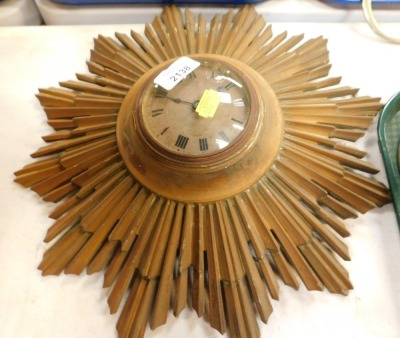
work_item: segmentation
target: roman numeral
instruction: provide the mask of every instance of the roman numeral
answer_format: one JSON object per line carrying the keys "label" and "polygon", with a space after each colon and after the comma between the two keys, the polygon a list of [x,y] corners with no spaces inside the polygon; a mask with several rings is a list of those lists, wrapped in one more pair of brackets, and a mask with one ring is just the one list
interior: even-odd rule
{"label": "roman numeral", "polygon": [[159,108],[161,109],[156,109],[152,111],[151,112],[151,116],[154,117],[161,115],[163,112],[163,108]]}
{"label": "roman numeral", "polygon": [[169,92],[160,86],[158,86],[153,89],[153,95],[158,98],[163,98],[167,96],[168,93]]}
{"label": "roman numeral", "polygon": [[229,142],[230,140],[230,139],[222,130],[219,134],[219,135],[224,141]]}
{"label": "roman numeral", "polygon": [[199,146],[201,151],[205,151],[208,150],[208,143],[207,138],[203,138],[199,139]]}
{"label": "roman numeral", "polygon": [[179,135],[176,141],[175,146],[176,146],[182,149],[185,149],[189,140],[189,138],[185,136],[181,135]]}
{"label": "roman numeral", "polygon": [[223,85],[222,89],[225,89],[227,91],[234,87],[236,85],[232,82],[227,83],[224,87]]}
{"label": "roman numeral", "polygon": [[245,123],[237,119],[233,118],[231,118],[231,120],[242,125]]}
{"label": "roman numeral", "polygon": [[238,107],[240,107],[245,106],[245,102],[243,98],[238,98],[240,99],[236,99],[232,101],[233,106]]}
{"label": "roman numeral", "polygon": [[170,127],[165,127],[167,128],[164,128],[160,134],[161,135],[163,135],[169,128]]}
{"label": "roman numeral", "polygon": [[195,72],[193,71],[188,75],[189,79],[193,79],[197,78],[197,76]]}

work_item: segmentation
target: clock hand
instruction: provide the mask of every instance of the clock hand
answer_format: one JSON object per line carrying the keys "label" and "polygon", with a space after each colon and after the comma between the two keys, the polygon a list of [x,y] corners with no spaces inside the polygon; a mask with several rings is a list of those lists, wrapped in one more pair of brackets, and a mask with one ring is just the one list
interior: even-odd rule
{"label": "clock hand", "polygon": [[194,104],[191,102],[185,101],[179,98],[172,97],[168,96],[165,97],[173,101],[174,102],[179,104],[180,103],[184,103],[192,105]]}

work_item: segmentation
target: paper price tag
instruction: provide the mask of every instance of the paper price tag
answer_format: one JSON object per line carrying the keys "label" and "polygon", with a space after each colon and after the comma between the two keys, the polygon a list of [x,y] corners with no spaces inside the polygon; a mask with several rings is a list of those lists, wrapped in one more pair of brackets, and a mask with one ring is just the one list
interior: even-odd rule
{"label": "paper price tag", "polygon": [[207,118],[212,117],[213,117],[219,105],[221,97],[217,91],[213,90],[209,89],[211,90],[205,90],[200,100],[196,109],[196,111],[199,115],[199,116]]}
{"label": "paper price tag", "polygon": [[181,57],[171,64],[167,69],[163,71],[155,78],[154,83],[162,87],[167,90],[170,90],[176,86],[180,82],[185,78],[198,67],[200,66],[200,62],[199,62],[187,57]]}

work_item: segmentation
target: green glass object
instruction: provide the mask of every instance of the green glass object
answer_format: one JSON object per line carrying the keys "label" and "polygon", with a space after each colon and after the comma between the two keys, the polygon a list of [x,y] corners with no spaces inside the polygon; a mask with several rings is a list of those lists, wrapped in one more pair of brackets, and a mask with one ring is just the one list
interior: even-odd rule
{"label": "green glass object", "polygon": [[394,206],[398,224],[400,225],[400,144],[400,92],[399,92],[391,98],[384,107],[381,113],[379,120],[378,129],[379,145],[384,160],[385,168],[387,174],[392,196]]}

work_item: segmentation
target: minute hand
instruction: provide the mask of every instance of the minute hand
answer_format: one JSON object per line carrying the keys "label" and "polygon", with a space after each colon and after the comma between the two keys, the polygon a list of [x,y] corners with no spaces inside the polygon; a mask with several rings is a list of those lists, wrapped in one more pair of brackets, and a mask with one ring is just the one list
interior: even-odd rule
{"label": "minute hand", "polygon": [[174,102],[179,104],[180,103],[185,103],[190,105],[194,104],[191,102],[185,101],[179,98],[172,97],[166,96],[166,97]]}

